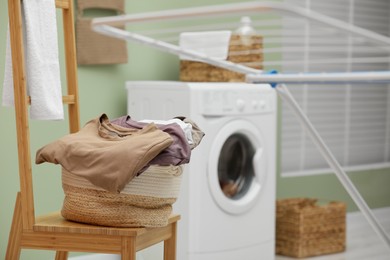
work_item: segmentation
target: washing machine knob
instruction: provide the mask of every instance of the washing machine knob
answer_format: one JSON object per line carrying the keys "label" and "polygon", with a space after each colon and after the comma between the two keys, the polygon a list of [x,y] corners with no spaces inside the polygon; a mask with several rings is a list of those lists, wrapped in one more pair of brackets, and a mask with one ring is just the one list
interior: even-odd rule
{"label": "washing machine knob", "polygon": [[243,111],[245,107],[245,101],[241,99],[238,99],[236,102],[237,109],[240,111]]}
{"label": "washing machine knob", "polygon": [[259,103],[259,105],[261,109],[265,109],[266,107],[266,101],[264,100],[260,100]]}
{"label": "washing machine knob", "polygon": [[254,110],[258,109],[259,105],[259,102],[257,100],[253,100],[252,103],[252,107]]}

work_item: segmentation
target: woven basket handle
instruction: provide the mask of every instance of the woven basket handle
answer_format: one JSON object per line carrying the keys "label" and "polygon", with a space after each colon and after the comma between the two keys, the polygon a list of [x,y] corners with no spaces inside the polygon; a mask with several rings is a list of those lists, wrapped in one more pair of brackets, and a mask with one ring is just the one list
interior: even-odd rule
{"label": "woven basket handle", "polygon": [[316,205],[317,199],[305,198],[289,198],[291,199],[286,199],[277,201],[277,215],[278,217],[282,217],[286,214],[290,214],[292,212],[299,212],[303,209],[307,207],[315,207]]}
{"label": "woven basket handle", "polygon": [[114,10],[118,12],[118,14],[124,14],[125,12],[125,5],[124,0],[79,0],[77,1],[78,7],[78,15],[80,18],[83,14],[84,10],[89,9],[105,9]]}
{"label": "woven basket handle", "polygon": [[304,208],[310,206],[315,206],[317,202],[317,199],[313,199],[307,198],[308,199],[304,199],[296,205],[300,208]]}

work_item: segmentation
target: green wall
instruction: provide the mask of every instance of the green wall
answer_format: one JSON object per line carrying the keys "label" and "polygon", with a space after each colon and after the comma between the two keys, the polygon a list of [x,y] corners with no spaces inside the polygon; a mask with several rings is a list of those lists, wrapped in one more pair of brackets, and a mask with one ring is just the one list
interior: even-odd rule
{"label": "green wall", "polygon": [[[133,44],[129,44],[129,64],[105,66],[79,66],[79,78],[81,110],[81,120],[82,124],[104,112],[112,118],[122,115],[126,113],[126,92],[124,86],[125,80],[178,80],[178,60],[175,56],[159,52],[143,46]],[[0,258],[4,258],[10,228],[16,193],[19,189],[18,168],[15,129],[14,109],[0,106],[1,129],[0,142],[0,164],[2,168],[0,172],[1,179],[0,186]],[[319,176],[286,178],[277,177],[277,194],[279,198],[295,196],[308,196],[321,198],[342,200],[347,202],[351,211],[356,209],[346,193],[333,175],[323,175]],[[61,209],[63,196],[61,185],[59,167],[47,164],[37,166],[33,165],[33,171],[36,214],[41,214]],[[390,206],[390,174],[388,170],[359,173],[352,174],[352,179],[371,207],[379,207]],[[214,0],[182,1],[177,0],[148,0],[144,1],[127,1],[127,13],[133,13],[182,7],[227,3],[240,1]],[[31,121],[31,152],[33,159],[37,149],[49,142],[62,136],[67,133],[67,125],[63,122],[51,122]],[[6,27],[8,17],[6,0],[0,0],[0,83],[3,81]],[[34,260],[53,259],[53,253],[28,250],[23,250],[21,259]],[[1,84],[0,93],[2,93],[2,84]]]}

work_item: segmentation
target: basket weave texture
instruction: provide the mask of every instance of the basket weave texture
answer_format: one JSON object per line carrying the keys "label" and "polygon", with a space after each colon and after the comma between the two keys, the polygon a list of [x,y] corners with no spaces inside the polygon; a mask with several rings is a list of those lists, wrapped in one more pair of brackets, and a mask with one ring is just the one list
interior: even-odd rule
{"label": "basket weave texture", "polygon": [[316,199],[302,198],[292,198],[277,201],[276,227],[276,254],[300,258],[339,252],[344,251],[346,246],[346,205],[341,202],[330,202],[324,205],[319,206]]}
{"label": "basket weave texture", "polygon": [[63,169],[62,170],[62,185],[65,195],[64,201],[61,213],[64,218],[73,221],[84,223],[106,226],[119,227],[160,227],[168,225],[168,219],[172,212],[172,205],[176,200],[179,193],[182,175],[182,166],[150,166],[147,170],[140,175],[136,177],[125,186],[121,193],[115,193],[109,192],[92,184],[87,180]]}
{"label": "basket weave texture", "polygon": [[[93,31],[91,26],[92,18],[83,15],[84,10],[93,9],[114,10],[121,14],[125,13],[125,0],[77,0],[78,7],[78,11],[76,23],[76,35],[77,61],[79,65],[90,65],[113,64],[118,64],[127,63],[128,59],[127,45],[125,41],[97,33]],[[124,25],[117,28],[125,29]]]}
{"label": "basket weave texture", "polygon": [[[184,60],[180,60],[180,80],[188,82],[245,82],[245,74],[235,72],[214,66],[209,64],[196,61]],[[227,60],[236,63],[257,69],[263,69],[262,63],[263,59],[262,49],[263,47],[262,36],[256,35],[250,36],[250,44],[242,44],[241,37],[240,35],[232,35],[229,44],[228,56]]]}

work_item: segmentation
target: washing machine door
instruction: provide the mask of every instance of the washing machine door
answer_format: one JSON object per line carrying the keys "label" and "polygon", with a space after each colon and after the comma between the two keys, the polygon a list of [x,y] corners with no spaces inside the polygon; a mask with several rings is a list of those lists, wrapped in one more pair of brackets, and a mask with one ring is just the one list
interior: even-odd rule
{"label": "washing machine door", "polygon": [[251,209],[259,197],[266,177],[267,162],[264,144],[260,130],[247,120],[235,120],[225,125],[219,132],[215,138],[210,152],[208,168],[208,178],[210,191],[217,205],[223,210],[232,214],[242,214]]}

